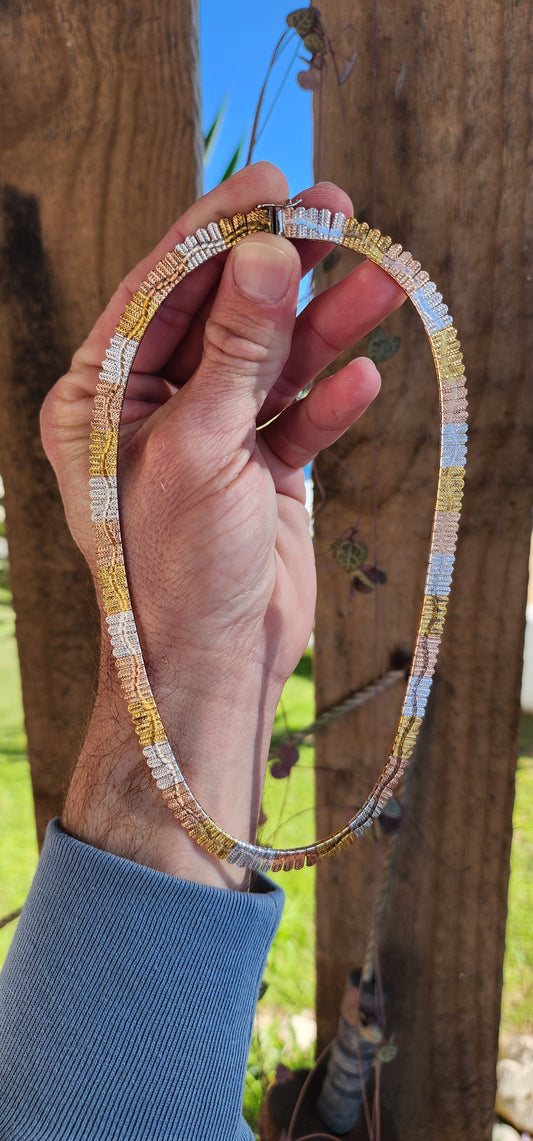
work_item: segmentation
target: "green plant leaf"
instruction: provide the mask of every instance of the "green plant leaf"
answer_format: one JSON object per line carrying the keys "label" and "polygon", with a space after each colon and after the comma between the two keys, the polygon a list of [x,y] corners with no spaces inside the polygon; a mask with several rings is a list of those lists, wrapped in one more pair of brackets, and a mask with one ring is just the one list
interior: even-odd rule
{"label": "green plant leaf", "polygon": [[227,180],[235,171],[239,163],[244,144],[244,136],[239,142],[228,164],[226,169],[221,178],[221,182]]}
{"label": "green plant leaf", "polygon": [[225,96],[204,138],[204,164],[208,161],[214,148],[223,120],[225,116],[229,101],[228,96]]}

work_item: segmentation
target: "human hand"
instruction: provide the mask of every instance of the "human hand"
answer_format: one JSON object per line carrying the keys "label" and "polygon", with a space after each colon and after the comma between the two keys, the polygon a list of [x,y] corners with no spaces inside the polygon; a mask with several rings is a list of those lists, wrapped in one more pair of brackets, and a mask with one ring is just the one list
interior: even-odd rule
{"label": "human hand", "polygon": [[[322,243],[295,243],[263,234],[244,239],[225,259],[211,259],[178,286],[153,318],[135,360],[123,407],[118,464],[121,523],[130,590],[148,672],[165,727],[189,783],[204,809],[231,834],[253,840],[272,723],[282,687],[305,649],[312,625],[315,595],[314,561],[305,506],[302,466],[331,443],[361,414],[379,390],[379,375],[370,360],[358,360],[314,388],[304,400],[294,403],[295,395],[344,348],[365,334],[404,299],[401,290],[378,268],[366,262],[340,284],[314,300],[295,322],[299,278],[330,250]],[[105,632],[97,706],[62,818],[67,828],[92,843],[171,872],[214,883],[239,882],[241,870],[222,867],[183,834],[143,772],[141,755],[115,677]],[[42,414],[43,444],[56,471],[72,533],[97,579],[87,500],[88,439],[95,388],[105,349],[132,293],[163,253],[202,225],[265,201],[284,201],[289,193],[284,177],[263,162],[238,173],[188,210],[150,257],[129,274],[73,361],[71,370],[49,393]],[[351,213],[351,203],[339,189],[323,184],[304,193],[304,203]]]}

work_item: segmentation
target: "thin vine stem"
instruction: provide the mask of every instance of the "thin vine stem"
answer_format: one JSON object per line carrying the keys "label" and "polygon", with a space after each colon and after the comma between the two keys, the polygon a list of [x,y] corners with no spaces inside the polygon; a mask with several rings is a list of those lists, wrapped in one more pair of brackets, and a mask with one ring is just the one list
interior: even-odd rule
{"label": "thin vine stem", "polygon": [[287,1135],[287,1141],[294,1141],[293,1136],[293,1130],[296,1124],[297,1118],[301,1108],[305,1094],[312,1078],[316,1072],[320,1064],[330,1050],[332,1042],[329,1042],[319,1055],[305,1079],[295,1104],[289,1124]]}
{"label": "thin vine stem", "polygon": [[256,139],[258,126],[267,86],[271,70],[276,62],[284,41],[289,34],[289,29],[285,29],[276,44],[260,94],[255,113],[248,153],[245,165],[249,165],[252,160],[253,153],[256,143]]}

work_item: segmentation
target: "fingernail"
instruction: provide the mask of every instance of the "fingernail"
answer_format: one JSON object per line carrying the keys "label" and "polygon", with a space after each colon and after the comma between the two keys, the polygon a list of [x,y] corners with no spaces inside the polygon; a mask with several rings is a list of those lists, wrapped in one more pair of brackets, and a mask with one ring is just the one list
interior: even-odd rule
{"label": "fingernail", "polygon": [[287,291],[292,273],[292,263],[283,251],[259,242],[255,242],[236,247],[233,264],[234,279],[239,289],[254,301],[273,302],[280,300]]}

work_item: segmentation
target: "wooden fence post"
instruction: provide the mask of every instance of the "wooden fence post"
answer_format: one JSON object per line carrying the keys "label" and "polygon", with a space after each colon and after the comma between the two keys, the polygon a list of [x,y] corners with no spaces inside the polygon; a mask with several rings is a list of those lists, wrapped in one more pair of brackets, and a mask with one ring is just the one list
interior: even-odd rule
{"label": "wooden fence post", "polygon": [[[333,68],[329,67],[317,131],[320,177],[342,182],[353,197],[355,215],[376,225],[420,259],[450,306],[462,343],[470,392],[470,452],[463,522],[450,611],[431,701],[406,792],[406,818],[399,844],[388,915],[380,946],[382,968],[390,989],[388,1015],[399,1055],[384,1071],[383,1101],[401,1141],[488,1140],[492,1128],[528,559],[531,521],[532,355],[531,6],[506,0],[406,6],[398,0],[377,0],[354,7],[348,0],[322,0],[320,10],[335,52],[349,34],[360,53],[338,99]],[[438,407],[431,359],[416,314],[407,306],[387,323],[389,334],[401,336],[401,351],[382,367],[383,391],[377,407],[317,467],[324,497],[316,518],[319,576],[315,661],[318,712],[388,669],[394,656],[412,651],[422,590],[437,468]],[[374,888],[374,844],[367,838],[345,855],[317,868],[317,947],[319,1047],[334,1035],[340,997],[348,971],[363,962]],[[371,786],[391,744],[402,694],[391,691],[317,737],[317,834],[327,835]],[[388,579],[373,595],[349,595],[347,578],[327,558],[328,543],[355,522]]]}
{"label": "wooden fence post", "polygon": [[6,521],[30,760],[40,841],[48,819],[60,810],[66,777],[75,760],[90,707],[97,638],[96,612],[88,573],[68,534],[53,475],[39,443],[38,414],[44,396],[68,363],[123,275],[153,245],[200,189],[202,160],[198,66],[198,20],[196,0],[140,6],[124,0],[53,4],[9,0],[0,13],[0,82],[3,86],[0,143],[2,166],[1,246],[2,288],[1,300],[0,465],[5,486]]}

